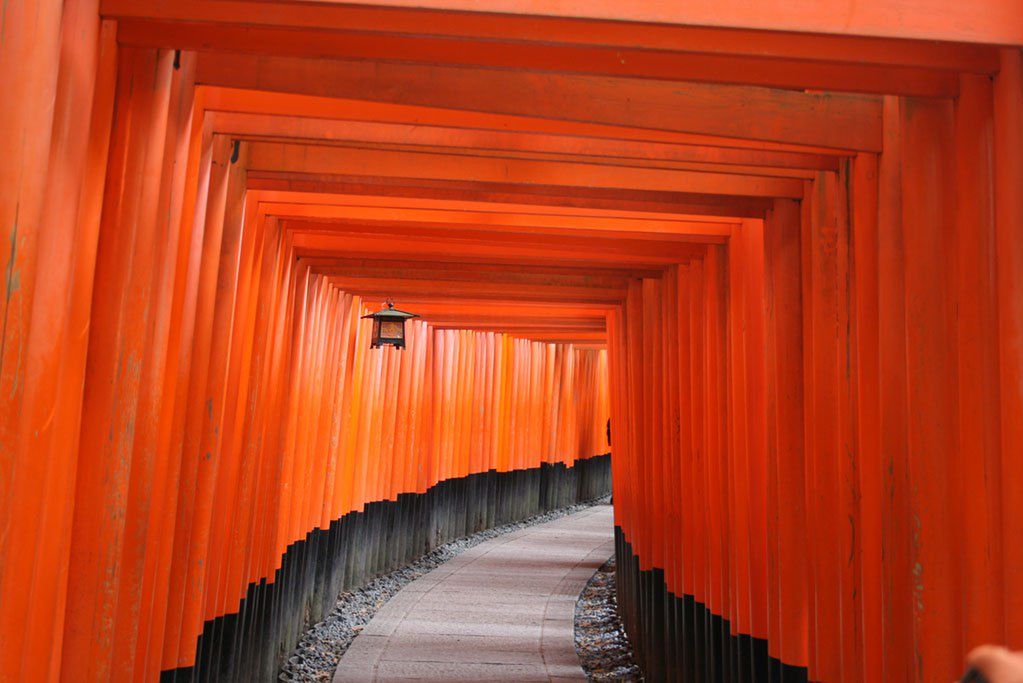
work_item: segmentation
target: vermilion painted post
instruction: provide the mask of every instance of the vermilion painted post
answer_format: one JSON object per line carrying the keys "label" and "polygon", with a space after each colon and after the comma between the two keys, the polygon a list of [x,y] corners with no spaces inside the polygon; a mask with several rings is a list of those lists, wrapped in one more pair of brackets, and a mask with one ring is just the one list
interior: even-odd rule
{"label": "vermilion painted post", "polygon": [[645,557],[640,561],[644,569],[664,568],[665,541],[664,522],[663,459],[665,455],[663,450],[661,424],[664,418],[660,387],[664,372],[663,361],[663,339],[660,328],[661,298],[660,281],[649,278],[643,280],[643,338],[644,438],[646,490],[649,496],[648,511],[649,538]]}
{"label": "vermilion painted post", "polygon": [[114,654],[115,661],[125,662],[124,674],[150,678],[159,670],[166,602],[167,566],[173,535],[174,508],[171,501],[176,498],[177,475],[179,462],[171,443],[171,433],[178,407],[176,400],[181,383],[179,362],[185,336],[181,327],[189,252],[194,248],[193,221],[183,222],[185,198],[195,194],[188,186],[197,176],[203,137],[201,119],[196,113],[194,91],[194,59],[186,55],[173,75],[171,120],[168,126],[168,152],[165,159],[164,173],[168,173],[168,163],[175,167],[171,182],[165,184],[158,208],[161,231],[175,245],[164,254],[163,277],[166,284],[160,285],[158,318],[161,327],[163,365],[161,381],[150,388],[157,395],[149,399],[159,411],[154,433],[149,436],[153,443],[146,443],[144,438],[137,438],[143,448],[151,448],[154,464],[144,539],[145,558],[140,581],[137,611],[129,611],[129,618],[120,620],[118,631],[138,628],[138,633],[122,640],[118,637],[117,647],[134,644],[134,653],[121,649]]}
{"label": "vermilion painted post", "polygon": [[[642,320],[642,285],[638,280],[629,283],[628,298],[626,304],[629,402],[634,406],[635,411],[631,445],[635,473],[632,478],[634,494],[638,500],[643,500],[647,494],[644,462],[649,458],[644,436],[646,431],[645,416],[646,409],[643,400],[643,379],[641,359],[643,351]],[[640,556],[641,569],[649,569],[648,559],[642,559],[648,554],[648,522],[645,514],[638,511],[634,520],[633,541],[636,551]]]}
{"label": "vermilion painted post", "polygon": [[[745,220],[742,227],[746,240],[746,266],[744,270],[748,291],[745,315],[748,319],[746,352],[747,356],[749,423],[749,439],[750,565],[751,623],[746,634],[762,640],[767,638],[767,562],[768,546],[766,486],[768,468],[766,446],[767,431],[766,420],[766,361],[764,352],[766,331],[765,312],[765,228],[763,220]],[[767,663],[754,661],[752,665],[761,666]],[[753,669],[754,676],[764,673]]]}
{"label": "vermilion painted post", "polygon": [[[269,292],[268,316],[266,373],[263,415],[273,415],[281,406],[283,362],[285,356],[284,331],[286,306],[289,298],[288,283],[294,268],[295,260],[282,238],[279,222],[271,219],[264,228],[268,233],[274,264],[271,278],[264,285]],[[247,564],[246,575],[250,581],[258,581],[273,564],[274,535],[264,530],[276,528],[276,498],[272,492],[277,490],[280,466],[279,446],[280,421],[269,419],[262,422],[256,422],[255,447],[275,455],[262,458],[257,479],[255,499],[259,502],[250,532],[253,549],[251,558]]]}
{"label": "vermilion painted post", "polygon": [[997,484],[1000,474],[999,414],[990,407],[999,404],[998,369],[998,317],[996,281],[994,204],[992,195],[994,154],[992,85],[989,77],[961,75],[960,94],[955,106],[955,130],[956,184],[954,260],[957,331],[958,414],[959,440],[953,470],[953,496],[959,500],[960,527],[957,537],[948,539],[960,552],[963,648],[967,650],[987,642],[1005,642],[1001,605],[1005,603],[1001,575],[1002,539],[1000,535],[1001,489]]}
{"label": "vermilion painted post", "polygon": [[0,64],[11,103],[0,112],[0,143],[7,152],[0,161],[0,243],[6,245],[2,262],[6,278],[0,310],[3,331],[0,352],[0,395],[4,396],[4,409],[0,414],[0,443],[5,454],[0,463],[0,598],[6,607],[0,615],[0,634],[7,644],[0,653],[0,671],[20,672],[25,654],[25,624],[31,608],[28,590],[34,572],[34,549],[41,519],[36,504],[42,501],[40,467],[44,465],[36,456],[24,461],[19,454],[19,432],[26,381],[26,357],[36,269],[37,242],[40,229],[39,223],[47,198],[46,185],[60,63],[62,2],[50,0],[39,2],[22,2],[3,10],[4,29],[0,49]]}
{"label": "vermilion painted post", "polygon": [[841,485],[841,514],[848,527],[841,535],[843,556],[854,556],[854,561],[842,564],[841,584],[843,649],[842,654],[843,675],[851,680],[862,679],[863,649],[863,614],[861,583],[862,571],[856,540],[862,527],[860,504],[862,496],[860,488],[859,459],[856,454],[857,447],[858,419],[856,396],[857,359],[854,336],[855,308],[850,302],[854,299],[854,244],[852,218],[851,175],[851,159],[846,159],[840,165],[835,177],[838,184],[835,195],[837,226],[837,293],[838,297],[837,330],[839,374],[837,380],[838,411],[840,416],[840,429],[838,435],[838,448]]}
{"label": "vermilion painted post", "polygon": [[775,552],[773,577],[769,575],[771,594],[778,602],[768,606],[778,635],[769,644],[769,653],[788,666],[807,666],[809,595],[808,586],[809,552],[807,545],[807,514],[805,494],[803,384],[799,379],[803,365],[802,321],[803,317],[800,211],[797,203],[787,200],[776,200],[765,224],[765,269],[770,300],[768,327],[769,346],[774,350],[768,357],[768,367],[773,380],[768,400],[774,403],[773,418],[774,430],[773,447],[774,460],[768,464],[774,476],[776,502],[770,506],[768,534]]}
{"label": "vermilion painted post", "polygon": [[[726,415],[729,438],[727,447],[729,475],[725,485],[728,492],[729,522],[727,536],[730,559],[727,583],[732,598],[728,617],[732,636],[750,634],[752,598],[750,545],[751,541],[750,476],[750,414],[746,347],[748,340],[750,322],[746,314],[747,298],[751,295],[747,290],[746,271],[749,266],[748,259],[749,239],[744,225],[731,239],[728,248],[727,272],[728,282],[727,325],[728,334],[727,371],[728,410]],[[746,668],[749,659],[739,655],[735,665],[743,667],[738,675],[745,677],[751,674]]]}
{"label": "vermilion painted post", "polygon": [[235,335],[239,340],[239,346],[236,350],[240,375],[238,382],[238,399],[232,420],[233,428],[230,437],[232,456],[236,461],[235,485],[237,489],[229,494],[224,504],[230,511],[223,523],[226,556],[219,574],[221,587],[215,610],[225,613],[236,611],[244,591],[245,583],[242,579],[243,565],[252,552],[249,532],[255,515],[254,504],[257,487],[257,475],[256,458],[251,456],[249,436],[253,427],[252,419],[255,409],[253,397],[259,396],[264,359],[261,343],[265,338],[265,304],[259,300],[263,285],[273,265],[267,245],[269,235],[263,229],[263,220],[247,211],[245,228],[247,237],[251,239],[247,253],[246,277],[247,281],[246,314]]}
{"label": "vermilion painted post", "polygon": [[118,141],[112,153],[112,166],[124,173],[124,183],[107,187],[96,274],[96,291],[102,294],[94,299],[76,491],[80,504],[75,507],[68,589],[68,610],[65,624],[64,665],[86,662],[85,677],[110,678],[116,663],[111,659],[116,618],[119,573],[123,567],[123,553],[137,553],[132,540],[124,538],[125,523],[141,377],[151,359],[146,343],[151,315],[150,299],[155,259],[158,253],[157,212],[166,139],[167,110],[171,79],[171,56],[153,51],[126,52],[120,77],[119,98],[125,96],[116,124]]}
{"label": "vermilion painted post", "polygon": [[[140,639],[136,655],[140,669],[148,675],[157,673],[162,669],[167,611],[169,607],[169,589],[179,493],[178,488],[181,469],[181,446],[186,414],[186,400],[193,348],[191,336],[194,329],[197,288],[205,225],[205,210],[212,155],[211,137],[205,133],[197,105],[193,103],[188,159],[181,210],[172,224],[179,223],[182,234],[176,267],[175,307],[170,320],[170,329],[176,332],[169,344],[164,401],[173,409],[164,411],[161,417],[158,462],[166,461],[162,490],[155,492],[159,499],[153,506],[161,511],[160,525],[151,528],[155,540],[154,555],[146,560],[156,566],[147,569],[142,591],[144,607],[147,600],[152,602],[147,639]],[[188,60],[183,63],[186,70],[195,65]]]}
{"label": "vermilion painted post", "polygon": [[[683,472],[689,472],[692,465],[689,435],[690,422],[687,418],[683,424],[682,416],[689,411],[688,397],[689,341],[687,283],[683,284],[687,274],[684,266],[668,268],[664,276],[663,295],[661,316],[664,321],[664,373],[662,391],[665,404],[665,413],[661,426],[665,457],[662,474],[665,500],[665,528],[669,537],[674,533],[684,539],[691,548],[690,528],[682,512],[685,486],[692,481],[691,476],[684,476]],[[665,578],[668,589],[679,599],[685,594],[685,572],[677,545],[665,539]]]}
{"label": "vermilion painted post", "polygon": [[[160,429],[165,413],[172,407],[164,404],[164,387],[167,381],[166,371],[171,335],[170,328],[180,233],[177,221],[172,220],[169,208],[184,183],[189,140],[193,83],[187,66],[184,71],[171,69],[166,134],[160,171],[161,181],[153,218],[156,224],[153,235],[155,253],[152,277],[150,309],[153,321],[144,336],[145,360],[140,370],[138,403],[133,421],[131,464],[125,506],[124,549],[119,560],[120,570],[112,654],[114,680],[130,680],[134,674],[137,644],[143,624],[141,614],[147,607],[143,586],[147,564],[152,567],[159,548],[150,548],[148,541],[157,535],[150,525],[159,526],[163,519],[153,516],[152,505],[156,492],[163,493],[166,473],[166,452],[160,449]],[[172,59],[170,53],[163,55],[164,61]]]}
{"label": "vermilion painted post", "polygon": [[[704,262],[706,319],[705,362],[707,407],[706,414],[706,450],[708,501],[708,522],[706,534],[709,540],[709,586],[707,606],[712,614],[724,617],[732,613],[728,578],[730,571],[727,530],[728,518],[728,506],[727,483],[730,477],[727,459],[727,436],[725,419],[728,401],[724,364],[727,343],[726,320],[727,315],[725,254],[723,247],[710,247]],[[712,643],[725,634],[712,633],[708,636]],[[718,670],[721,662],[711,664]]]}
{"label": "vermilion painted post", "polygon": [[[225,139],[216,140],[214,153],[202,246],[195,313],[195,327],[183,431],[184,441],[181,452],[181,466],[176,509],[177,523],[175,527],[173,556],[170,575],[170,595],[184,595],[195,503],[195,492],[200,456],[200,428],[207,403],[204,399],[209,370],[210,340],[212,333],[216,277],[223,231],[223,217],[228,187],[229,142]],[[164,665],[171,661],[174,667],[187,664],[195,648],[194,640],[182,640],[188,636],[184,616],[188,600],[199,600],[198,596],[188,595],[184,601],[169,603],[164,649]]]}
{"label": "vermilion painted post", "polygon": [[878,271],[879,275],[879,425],[883,480],[882,542],[883,676],[892,680],[913,680],[915,665],[912,649],[913,638],[912,605],[912,517],[909,498],[907,371],[905,272],[905,254],[902,217],[902,138],[903,134],[902,101],[896,97],[887,97],[884,104],[885,134],[885,152],[879,159]]}
{"label": "vermilion painted post", "polygon": [[843,329],[838,318],[842,297],[839,291],[838,241],[845,237],[839,232],[836,201],[836,180],[833,174],[819,173],[814,183],[810,225],[804,225],[804,241],[809,245],[810,261],[803,264],[809,283],[807,314],[809,337],[805,360],[808,391],[805,397],[808,411],[805,421],[808,431],[807,469],[808,527],[814,550],[810,576],[810,588],[812,596],[810,677],[821,680],[841,680],[843,639],[841,622],[842,614],[842,535],[852,531],[841,513],[842,490],[839,441],[840,425],[838,380]]}
{"label": "vermilion painted post", "polygon": [[315,409],[319,406],[318,393],[322,385],[321,353],[324,341],[323,329],[325,324],[324,308],[327,279],[310,271],[306,279],[302,302],[305,333],[303,343],[298,351],[299,355],[292,392],[296,409],[293,436],[291,443],[292,472],[291,479],[291,503],[288,515],[290,521],[285,542],[289,544],[301,537],[302,532],[307,526],[311,481],[315,475],[314,466],[317,454],[312,447],[317,429]]}
{"label": "vermilion painted post", "polygon": [[228,182],[223,218],[221,249],[217,257],[216,295],[214,301],[207,375],[207,386],[203,388],[203,411],[197,455],[199,459],[186,582],[197,594],[195,601],[188,601],[185,606],[183,644],[197,640],[201,631],[207,607],[216,596],[216,587],[209,584],[210,568],[218,565],[221,546],[210,543],[217,520],[213,517],[217,504],[217,484],[223,466],[230,472],[233,465],[224,446],[225,422],[230,379],[229,366],[233,339],[232,334],[239,313],[236,306],[239,283],[239,271],[242,252],[244,175],[239,166],[229,158]]}
{"label": "vermilion painted post", "polygon": [[[0,656],[0,671],[19,671],[20,675],[55,681],[59,675],[76,468],[77,443],[86,340],[72,333],[70,322],[78,320],[90,302],[97,230],[116,76],[116,47],[109,26],[102,30],[95,6],[88,2],[65,10],[60,19],[60,53],[53,107],[52,134],[43,111],[36,120],[17,120],[46,98],[48,72],[38,72],[37,88],[23,92],[24,77],[50,63],[51,36],[33,34],[35,30],[46,31],[54,17],[45,3],[35,8],[37,26],[23,24],[32,2],[4,18],[13,33],[2,41],[0,65],[9,71],[15,102],[0,118],[0,139],[12,143],[10,162],[15,163],[37,143],[36,134],[46,129],[50,145],[45,178],[15,178],[19,172],[29,172],[44,158],[28,159],[25,168],[0,167],[6,194],[0,201],[4,214],[15,204],[16,217],[1,230],[9,232],[8,276],[3,344],[24,360],[12,369],[3,353],[3,377],[21,374],[21,380],[5,398],[13,400],[4,410],[0,443],[8,456],[0,468],[0,577],[17,592],[9,595],[0,581],[0,600],[12,610],[0,618],[0,635],[13,652]],[[47,197],[33,227],[36,210],[32,193],[43,188],[44,180]],[[17,542],[31,538],[36,550],[17,553]],[[9,429],[20,418],[16,444]],[[16,315],[14,311],[28,300],[32,308]],[[31,259],[35,247],[39,256],[32,272]],[[7,134],[25,134],[20,140],[7,140]],[[20,656],[20,663],[7,660],[10,655]],[[35,38],[29,53],[20,52]],[[38,244],[32,244],[36,227]]]}
{"label": "vermilion painted post", "polygon": [[[706,642],[707,632],[706,616],[700,612],[710,608],[710,556],[708,483],[708,447],[706,416],[708,409],[705,353],[706,343],[706,308],[703,260],[694,258],[685,269],[688,293],[688,310],[679,313],[688,320],[689,356],[686,360],[689,369],[683,371],[683,377],[689,376],[689,411],[681,416],[689,423],[690,443],[682,446],[684,452],[687,447],[691,454],[691,467],[683,471],[691,474],[691,480],[683,484],[690,493],[690,503],[682,509],[693,541],[690,552],[683,555],[687,594],[693,597],[692,614],[686,614],[686,628],[692,628],[693,652],[683,652],[682,675],[705,676],[706,649],[700,646]],[[697,556],[704,557],[706,561],[698,561]]]}
{"label": "vermilion painted post", "polygon": [[779,385],[785,383],[785,379],[779,377],[778,327],[779,303],[785,310],[784,290],[777,285],[782,238],[779,234],[784,223],[786,207],[777,200],[766,213],[764,221],[764,305],[765,327],[764,353],[765,369],[765,447],[766,469],[765,489],[766,499],[765,519],[766,539],[769,550],[766,560],[766,591],[764,598],[767,608],[767,652],[770,676],[782,660],[779,651],[783,640],[782,615],[779,607],[781,600],[781,577],[780,566],[782,562],[780,515],[783,506],[780,496],[780,467],[783,457],[780,453],[780,433],[789,426],[780,418]]}
{"label": "vermilion painted post", "polygon": [[608,448],[618,456],[612,456],[612,489],[619,502],[615,508],[615,525],[620,528],[629,528],[629,503],[631,499],[627,487],[627,470],[624,466],[629,455],[627,442],[621,438],[626,432],[626,414],[627,406],[624,395],[626,386],[624,361],[624,329],[621,306],[607,312],[605,316],[608,332],[608,360],[610,403],[610,420],[612,428],[612,438]]}
{"label": "vermilion painted post", "polygon": [[1001,536],[1004,542],[1002,581],[1006,588],[1003,606],[1007,641],[1016,648],[1023,647],[1023,588],[1017,578],[1023,574],[1023,546],[1010,540],[1023,536],[1023,433],[1023,421],[1019,417],[1023,412],[1023,193],[1018,192],[1023,180],[1023,54],[1019,48],[1006,48],[1000,51],[1001,69],[994,83],[994,178],[999,336],[999,356],[1001,411],[1001,478],[1003,502]]}
{"label": "vermilion painted post", "polygon": [[281,556],[292,541],[298,524],[296,512],[302,494],[300,483],[303,461],[296,448],[300,433],[305,431],[299,420],[306,415],[302,404],[305,397],[306,379],[305,364],[309,362],[307,350],[314,340],[313,318],[309,304],[312,274],[308,266],[299,262],[294,269],[293,289],[289,292],[288,305],[293,317],[287,324],[291,331],[286,355],[287,369],[282,385],[283,398],[287,417],[282,431],[281,446],[280,494],[277,514],[276,555]]}
{"label": "vermilion painted post", "polygon": [[339,311],[340,319],[337,324],[338,337],[337,368],[334,380],[336,387],[333,401],[334,407],[331,442],[332,475],[328,480],[327,489],[330,500],[329,505],[325,505],[321,522],[322,528],[327,528],[332,521],[339,518],[346,512],[343,501],[345,485],[346,438],[351,408],[351,367],[354,361],[352,343],[355,332],[354,325],[355,309],[352,295],[345,293],[340,293]]}
{"label": "vermilion painted post", "polygon": [[958,440],[957,415],[956,332],[953,315],[953,251],[955,222],[953,196],[953,115],[951,103],[906,99],[903,104],[903,228],[905,255],[907,380],[908,400],[908,456],[911,484],[909,491],[912,519],[912,570],[911,589],[914,624],[914,652],[916,676],[923,681],[955,677],[961,667],[962,631],[953,625],[961,623],[961,606],[956,597],[961,589],[961,572],[949,530],[957,528],[951,506],[952,481],[962,475],[955,466],[954,447]]}
{"label": "vermilion painted post", "polygon": [[364,385],[364,368],[366,361],[369,327],[357,320],[362,314],[362,300],[356,296],[352,302],[353,314],[357,318],[350,323],[355,331],[349,405],[345,421],[345,458],[342,477],[341,511],[347,512],[358,509],[355,480],[357,469],[356,449],[359,435],[360,415]]}
{"label": "vermilion painted post", "polygon": [[875,155],[860,154],[853,159],[850,185],[854,308],[851,312],[854,322],[856,382],[855,387],[859,489],[859,546],[857,550],[860,572],[858,581],[862,607],[862,676],[869,681],[882,678],[883,623],[882,618],[882,470],[879,425],[879,361],[878,186],[878,161]]}
{"label": "vermilion painted post", "polygon": [[218,566],[210,568],[210,580],[215,587],[207,603],[207,613],[217,615],[236,610],[240,599],[238,584],[229,582],[232,570],[231,564],[237,557],[242,532],[252,511],[251,502],[252,471],[244,457],[243,429],[247,412],[251,404],[248,398],[253,377],[252,356],[257,323],[258,289],[265,234],[256,228],[259,223],[251,202],[246,202],[243,231],[242,261],[239,270],[238,312],[233,330],[228,395],[236,397],[235,401],[228,401],[224,423],[224,450],[227,466],[218,478],[213,518],[218,522],[210,541],[211,548],[221,550]]}

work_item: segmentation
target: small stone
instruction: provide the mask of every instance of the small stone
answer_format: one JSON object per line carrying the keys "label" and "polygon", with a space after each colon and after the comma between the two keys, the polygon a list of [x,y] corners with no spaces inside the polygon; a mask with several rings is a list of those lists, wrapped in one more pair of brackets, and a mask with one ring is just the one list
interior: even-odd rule
{"label": "small stone", "polygon": [[581,593],[576,605],[575,618],[575,638],[577,653],[589,680],[600,682],[623,681],[643,681],[642,673],[632,655],[632,649],[618,614],[616,596],[615,569],[615,559],[613,555],[593,576]]}

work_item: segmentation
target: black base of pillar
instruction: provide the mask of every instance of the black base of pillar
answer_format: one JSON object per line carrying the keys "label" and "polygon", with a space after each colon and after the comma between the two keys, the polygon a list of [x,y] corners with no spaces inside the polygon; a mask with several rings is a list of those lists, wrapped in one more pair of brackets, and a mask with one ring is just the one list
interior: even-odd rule
{"label": "black base of pillar", "polygon": [[398,569],[443,544],[477,532],[605,496],[611,489],[610,454],[577,461],[573,467],[546,463],[537,468],[502,473],[491,471],[440,482],[422,494],[401,494],[396,500],[370,503],[362,511],[350,513],[333,522],[327,530],[316,529],[288,547],[272,583],[250,584],[237,612],[207,621],[197,643],[195,665],[162,672],[161,683],[238,682],[276,681],[282,661],[308,627],[324,618],[333,608],[339,592],[364,585],[375,576]]}
{"label": "black base of pillar", "polygon": [[615,528],[618,603],[622,621],[633,647],[635,657],[647,680],[693,683],[808,683],[807,668],[789,665],[769,656],[767,641],[747,635],[732,635],[729,622],[688,595],[676,596],[666,587],[663,569],[640,570],[638,559],[620,528]]}

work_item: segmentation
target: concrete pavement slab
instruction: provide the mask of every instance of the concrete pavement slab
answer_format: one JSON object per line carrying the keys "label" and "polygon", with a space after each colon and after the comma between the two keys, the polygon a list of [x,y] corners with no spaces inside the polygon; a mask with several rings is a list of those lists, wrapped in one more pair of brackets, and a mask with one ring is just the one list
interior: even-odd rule
{"label": "concrete pavement slab", "polygon": [[405,587],[382,608],[341,659],[333,683],[404,681],[573,681],[586,680],[574,647],[574,611],[576,599],[590,577],[613,551],[613,520],[610,506],[596,506],[550,522],[509,533],[474,547]]}

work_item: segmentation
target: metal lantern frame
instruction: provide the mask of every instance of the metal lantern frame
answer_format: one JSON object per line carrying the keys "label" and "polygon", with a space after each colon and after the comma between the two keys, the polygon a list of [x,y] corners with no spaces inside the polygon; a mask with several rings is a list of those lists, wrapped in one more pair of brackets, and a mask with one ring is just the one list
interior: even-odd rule
{"label": "metal lantern frame", "polygon": [[380,348],[387,345],[400,349],[404,349],[406,344],[405,323],[409,319],[421,317],[417,314],[395,309],[393,303],[388,301],[380,311],[362,316],[363,319],[373,319],[373,324],[371,338],[371,348]]}

